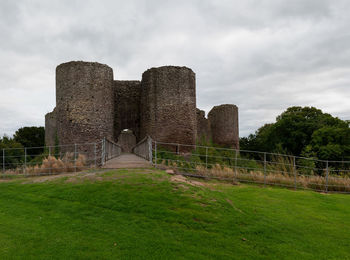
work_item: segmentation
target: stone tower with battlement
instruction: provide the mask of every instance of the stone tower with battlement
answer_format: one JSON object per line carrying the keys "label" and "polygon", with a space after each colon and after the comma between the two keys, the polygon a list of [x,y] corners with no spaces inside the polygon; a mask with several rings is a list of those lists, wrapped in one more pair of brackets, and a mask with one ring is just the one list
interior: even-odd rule
{"label": "stone tower with battlement", "polygon": [[60,65],[56,68],[56,108],[45,116],[45,140],[47,146],[70,144],[96,142],[105,137],[116,142],[121,141],[121,135],[126,128],[135,135],[134,141],[138,142],[148,135],[158,142],[171,143],[194,144],[198,141],[211,141],[222,146],[239,149],[238,127],[238,108],[234,105],[227,105],[215,106],[209,113],[206,119],[205,112],[196,108],[196,85],[195,74],[189,67],[165,66],[157,68],[152,68],[143,73],[141,81],[134,80],[128,81],[114,80],[112,69],[106,65],[94,62],[71,61]]}

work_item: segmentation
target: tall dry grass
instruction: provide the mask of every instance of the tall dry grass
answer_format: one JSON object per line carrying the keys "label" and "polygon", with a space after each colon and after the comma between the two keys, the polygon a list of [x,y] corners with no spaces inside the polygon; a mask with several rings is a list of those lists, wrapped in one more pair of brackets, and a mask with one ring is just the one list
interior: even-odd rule
{"label": "tall dry grass", "polygon": [[87,164],[86,157],[83,155],[79,154],[75,162],[74,161],[74,153],[67,153],[61,158],[57,158],[53,156],[49,156],[43,159],[42,164],[36,164],[31,166],[23,167],[18,167],[14,169],[10,169],[5,171],[5,175],[17,175],[21,174],[36,175],[51,174],[66,173],[78,171],[81,171],[87,168]]}
{"label": "tall dry grass", "polygon": [[[202,166],[196,166],[195,170],[190,169],[191,174],[203,177],[214,178],[225,180],[229,180],[241,182],[260,183],[258,184],[276,185],[300,189],[309,189],[317,191],[341,192],[350,193],[350,177],[343,177],[329,176],[327,182],[326,177],[317,175],[302,175],[296,170],[294,174],[293,162],[289,161],[286,165],[282,163],[268,166],[266,172],[266,177],[263,170],[249,170],[237,167],[236,169],[218,164],[214,165],[208,169]],[[172,162],[165,165],[163,160],[163,166],[172,168],[181,172],[186,172],[186,169],[180,168],[176,162]]]}

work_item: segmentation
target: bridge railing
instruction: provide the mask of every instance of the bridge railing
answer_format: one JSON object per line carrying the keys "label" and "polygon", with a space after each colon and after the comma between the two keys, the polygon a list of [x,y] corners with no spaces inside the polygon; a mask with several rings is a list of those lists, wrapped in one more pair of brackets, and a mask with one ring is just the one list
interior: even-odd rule
{"label": "bridge railing", "polygon": [[121,155],[122,151],[122,147],[116,143],[106,138],[104,138],[102,142],[102,149],[101,164],[104,165],[106,161],[110,160],[117,157]]}
{"label": "bridge railing", "polygon": [[140,157],[141,157],[147,160],[151,163],[152,163],[153,159],[152,144],[153,142],[151,137],[149,136],[147,136],[143,139],[137,144],[132,148],[132,152]]}

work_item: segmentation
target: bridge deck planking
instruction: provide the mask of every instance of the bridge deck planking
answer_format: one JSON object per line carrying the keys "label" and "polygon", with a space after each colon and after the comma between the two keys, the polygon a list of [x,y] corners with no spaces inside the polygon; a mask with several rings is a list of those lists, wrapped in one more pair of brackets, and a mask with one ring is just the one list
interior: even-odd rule
{"label": "bridge deck planking", "polygon": [[152,166],[149,161],[146,160],[134,154],[128,153],[124,153],[119,156],[108,161],[105,164],[102,168],[109,169],[131,168],[148,168],[152,167]]}

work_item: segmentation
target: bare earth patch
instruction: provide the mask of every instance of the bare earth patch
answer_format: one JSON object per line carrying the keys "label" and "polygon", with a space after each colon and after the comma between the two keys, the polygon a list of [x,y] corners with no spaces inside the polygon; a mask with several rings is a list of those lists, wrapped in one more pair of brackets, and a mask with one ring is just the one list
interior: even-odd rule
{"label": "bare earth patch", "polygon": [[192,186],[207,186],[203,183],[198,181],[190,180],[185,177],[181,175],[173,175],[175,176],[171,176],[170,180],[171,182],[180,183],[184,183],[188,184]]}

